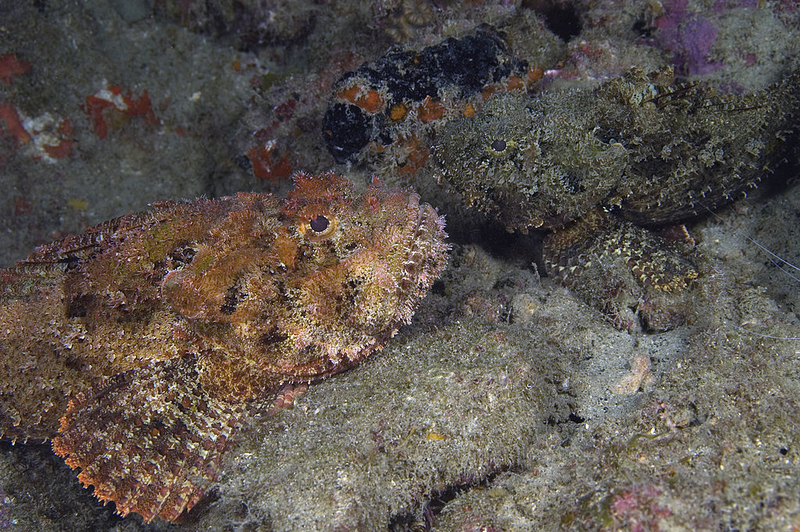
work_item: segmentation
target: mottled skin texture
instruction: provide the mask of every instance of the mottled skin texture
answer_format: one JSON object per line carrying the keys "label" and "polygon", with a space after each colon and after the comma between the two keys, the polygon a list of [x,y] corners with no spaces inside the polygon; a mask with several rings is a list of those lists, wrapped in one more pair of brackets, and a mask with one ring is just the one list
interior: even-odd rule
{"label": "mottled skin texture", "polygon": [[71,466],[82,470],[78,478],[102,501],[114,501],[120,515],[136,512],[146,518],[178,519],[198,501],[216,479],[222,456],[254,407],[286,385],[307,383],[349,368],[380,347],[411,319],[414,309],[446,264],[447,250],[442,218],[412,192],[388,190],[376,182],[358,196],[346,180],[332,173],[316,177],[299,173],[287,200],[267,194],[244,193],[215,200],[156,204],[151,212],[128,215],[42,247],[13,268],[0,271],[0,429],[4,438],[21,441],[53,439],[53,448]]}
{"label": "mottled skin texture", "polygon": [[481,93],[505,90],[510,86],[522,87],[533,81],[527,63],[509,55],[506,35],[487,25],[480,25],[474,33],[458,39],[450,38],[421,50],[393,48],[375,61],[361,65],[357,70],[345,73],[334,85],[334,94],[329,103],[323,122],[322,135],[329,152],[338,161],[384,162],[379,166],[397,167],[397,171],[404,174],[413,173],[424,165],[428,158],[427,148],[431,134],[440,123],[464,112],[472,99],[480,99]]}
{"label": "mottled skin texture", "polygon": [[[755,94],[740,96],[721,94],[708,85],[676,83],[670,68],[648,74],[635,69],[624,76],[590,87],[549,90],[534,96],[519,93],[497,94],[472,117],[462,117],[445,125],[433,148],[447,182],[460,192],[468,204],[495,215],[509,230],[548,229],[543,256],[549,273],[608,314],[614,324],[622,329],[636,329],[640,318],[646,328],[660,330],[676,327],[684,319],[684,288],[698,275],[691,262],[692,242],[684,230],[669,229],[730,201],[760,181],[786,154],[797,119],[800,74],[790,75],[781,83]],[[662,235],[647,230],[658,228]]]}

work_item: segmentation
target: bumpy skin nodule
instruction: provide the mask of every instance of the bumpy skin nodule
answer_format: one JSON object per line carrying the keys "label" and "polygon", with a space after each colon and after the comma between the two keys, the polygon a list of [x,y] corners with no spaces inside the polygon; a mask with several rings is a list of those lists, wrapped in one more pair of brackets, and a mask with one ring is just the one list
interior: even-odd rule
{"label": "bumpy skin nodule", "polygon": [[0,272],[0,428],[5,439],[53,439],[53,448],[72,468],[82,468],[79,477],[103,501],[115,501],[119,514],[139,513],[148,521],[157,516],[174,521],[193,506],[216,479],[223,453],[246,421],[251,400],[267,397],[285,384],[310,382],[349,368],[380,347],[410,320],[415,308],[445,266],[447,257],[443,219],[412,192],[388,190],[375,181],[362,196],[354,194],[348,181],[332,173],[319,176],[297,174],[294,189],[284,201],[268,194],[244,193],[215,200],[158,204],[148,213],[128,215],[42,247],[14,267]]}
{"label": "bumpy skin nodule", "polygon": [[[681,304],[661,304],[665,293],[679,293],[697,274],[688,258],[688,239],[662,238],[641,228],[681,223],[731,201],[763,178],[777,162],[783,159],[798,118],[800,74],[789,75],[783,82],[760,92],[743,96],[724,95],[703,84],[676,84],[670,68],[649,74],[635,69],[624,76],[590,87],[546,91],[533,97],[519,93],[495,94],[473,117],[456,119],[444,126],[433,147],[445,179],[464,196],[465,202],[496,216],[509,230],[548,229],[552,231],[545,243],[545,259],[550,273],[610,314],[617,327],[631,329],[636,324],[628,309],[639,308],[648,328],[667,329],[681,322]],[[658,262],[671,255],[673,264]]]}
{"label": "bumpy skin nodule", "polygon": [[[418,51],[393,48],[380,58],[342,76],[333,87],[335,95],[329,103],[323,122],[323,139],[331,155],[339,162],[359,160],[371,143],[384,147],[403,137],[420,134],[406,117],[412,114],[423,123],[449,113],[444,102],[449,99],[462,100],[478,94],[489,85],[501,83],[512,77],[526,77],[528,64],[509,55],[506,37],[489,26],[482,26],[473,34],[457,39],[451,38]],[[430,116],[425,118],[425,108]]]}

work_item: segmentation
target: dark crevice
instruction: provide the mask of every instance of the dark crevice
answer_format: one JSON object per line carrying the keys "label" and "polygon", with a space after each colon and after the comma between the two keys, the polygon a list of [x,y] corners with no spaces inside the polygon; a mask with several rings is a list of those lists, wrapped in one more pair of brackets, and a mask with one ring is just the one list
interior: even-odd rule
{"label": "dark crevice", "polygon": [[513,466],[500,467],[483,479],[466,479],[462,482],[434,492],[422,510],[420,515],[409,513],[400,514],[393,517],[390,521],[388,528],[389,532],[427,532],[437,527],[436,518],[448,504],[461,494],[475,487],[488,487],[499,473],[518,470]]}
{"label": "dark crevice", "polygon": [[582,29],[580,18],[575,6],[569,4],[563,5],[556,2],[545,0],[524,0],[522,4],[523,8],[531,9],[541,16],[548,29],[565,42],[569,41],[580,33]]}

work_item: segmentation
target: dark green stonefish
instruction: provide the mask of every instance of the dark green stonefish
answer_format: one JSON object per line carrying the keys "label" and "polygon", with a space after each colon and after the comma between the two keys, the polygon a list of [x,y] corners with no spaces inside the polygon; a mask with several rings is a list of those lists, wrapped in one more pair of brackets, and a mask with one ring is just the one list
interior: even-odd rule
{"label": "dark green stonefish", "polygon": [[599,85],[547,90],[536,95],[505,93],[492,96],[473,117],[461,117],[445,125],[433,146],[445,180],[462,195],[466,203],[496,216],[508,229],[526,232],[531,228],[550,230],[543,247],[547,272],[607,314],[618,328],[632,330],[641,321],[645,329],[664,330],[678,326],[685,318],[686,287],[698,274],[692,262],[693,243],[681,224],[737,198],[769,174],[785,156],[797,127],[800,86],[800,73],[793,73],[781,82],[762,91],[745,95],[726,94],[706,83],[676,83],[670,67],[649,74],[637,69]]}

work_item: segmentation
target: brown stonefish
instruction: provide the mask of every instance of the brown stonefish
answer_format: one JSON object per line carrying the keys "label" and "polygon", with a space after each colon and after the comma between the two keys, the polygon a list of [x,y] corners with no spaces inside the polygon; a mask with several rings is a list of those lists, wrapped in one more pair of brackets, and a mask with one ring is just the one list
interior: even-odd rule
{"label": "brown stonefish", "polygon": [[448,250],[443,219],[414,192],[389,190],[376,181],[360,196],[344,178],[330,173],[319,176],[296,174],[294,190],[283,200],[266,193],[243,193],[221,199],[158,203],[148,212],[124,216],[42,247],[14,267],[0,272],[0,429],[5,439],[53,441],[53,450],[81,472],[79,478],[101,501],[114,501],[121,516],[136,511],[148,521],[157,516],[173,522],[199,501],[216,479],[223,455],[255,406],[287,384],[311,382],[349,368],[386,343],[411,317],[417,305],[446,265]]}

